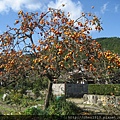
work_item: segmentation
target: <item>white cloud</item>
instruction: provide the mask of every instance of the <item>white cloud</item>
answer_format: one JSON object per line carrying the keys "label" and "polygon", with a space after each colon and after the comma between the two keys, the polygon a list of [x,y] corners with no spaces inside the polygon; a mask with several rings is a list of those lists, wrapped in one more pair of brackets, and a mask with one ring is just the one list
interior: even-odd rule
{"label": "white cloud", "polygon": [[43,3],[39,0],[0,0],[0,12],[9,12],[11,8],[13,11],[19,11],[17,10],[25,9],[34,11],[35,10],[42,9],[44,7],[44,3]]}
{"label": "white cloud", "polygon": [[[82,4],[79,2],[81,1],[75,2],[71,0],[56,0],[55,2],[51,1],[49,2],[48,7],[61,9],[65,12],[68,13],[69,11],[70,15],[70,18],[73,19],[78,19],[76,18],[80,17],[82,11],[83,13]],[[64,8],[63,6],[62,8],[62,4],[65,4]]]}
{"label": "white cloud", "polygon": [[[55,2],[51,1],[49,2],[48,7],[61,9],[65,12],[68,13],[69,12],[71,16],[69,17],[74,20],[75,20],[80,17],[82,12],[84,12],[83,7],[82,9],[82,4],[79,2],[81,1],[75,2],[72,0],[56,0]],[[95,32],[96,30],[95,29],[95,25],[87,25],[92,28],[91,33]],[[81,18],[81,22],[84,22],[85,21],[84,17],[82,20]],[[64,8],[63,6],[62,8],[62,4],[65,4]]]}
{"label": "white cloud", "polygon": [[[67,13],[68,12],[70,12],[71,16],[71,20],[72,19],[78,18],[81,14],[82,10],[83,12],[82,5],[80,2],[81,1],[76,2],[73,0],[0,0],[0,13],[5,13],[3,12],[7,13],[11,10],[14,10],[12,11],[17,12],[22,9],[22,10],[33,11],[38,10],[43,11],[47,9],[47,7],[59,8],[63,10]],[[63,6],[62,8],[62,4],[65,4],[64,8]]]}
{"label": "white cloud", "polygon": [[108,2],[104,4],[101,8],[101,13],[103,13],[104,14],[107,9],[108,3]]}
{"label": "white cloud", "polygon": [[[83,7],[82,9],[82,5],[80,1],[76,2],[75,2],[72,0],[56,0],[55,2],[51,1],[49,2],[48,7],[49,9],[49,7],[54,8],[56,8],[57,10],[57,8],[62,10],[66,13],[70,12],[68,13],[70,13],[70,18],[74,20],[75,20],[80,17],[82,12],[84,12]],[[95,29],[95,25],[90,25],[88,26],[92,28],[92,31],[91,32],[97,31]],[[81,18],[81,22],[84,22],[85,21],[84,17],[82,20]],[[65,5],[63,8],[62,4],[66,4]]]}
{"label": "white cloud", "polygon": [[116,7],[114,8],[116,13],[117,12],[118,12],[119,5],[118,4],[114,6]]}

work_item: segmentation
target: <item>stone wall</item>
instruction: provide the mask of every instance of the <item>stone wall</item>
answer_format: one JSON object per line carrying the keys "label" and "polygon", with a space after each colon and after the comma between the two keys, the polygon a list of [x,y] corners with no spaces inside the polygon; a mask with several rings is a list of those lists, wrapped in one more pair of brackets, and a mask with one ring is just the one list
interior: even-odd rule
{"label": "stone wall", "polygon": [[65,84],[53,84],[52,88],[53,92],[53,95],[62,96],[60,95],[65,95]]}
{"label": "stone wall", "polygon": [[53,92],[53,95],[62,96],[60,95],[65,95],[67,97],[82,97],[83,95],[88,93],[88,84],[81,84],[77,83],[79,84],[67,83],[65,84],[53,84],[52,88]]}
{"label": "stone wall", "polygon": [[102,95],[92,95],[84,94],[83,98],[84,102],[84,104],[90,104],[103,105],[103,106],[111,104],[118,105],[120,105],[120,96],[111,96],[107,95],[109,96],[105,95],[106,96]]}
{"label": "stone wall", "polygon": [[65,91],[66,97],[82,97],[83,95],[88,93],[88,84],[78,84],[80,83],[76,84],[68,83],[65,85]]}

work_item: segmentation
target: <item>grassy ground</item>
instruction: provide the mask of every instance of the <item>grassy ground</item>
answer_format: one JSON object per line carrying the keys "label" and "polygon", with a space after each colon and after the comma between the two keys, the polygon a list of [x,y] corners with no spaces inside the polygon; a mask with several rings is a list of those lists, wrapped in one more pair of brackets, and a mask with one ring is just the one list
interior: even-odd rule
{"label": "grassy ground", "polygon": [[[29,103],[25,106],[26,105],[22,106],[13,104],[12,105],[8,104],[10,102],[6,101],[2,101],[2,99],[1,99],[3,94],[0,94],[0,113],[4,114],[5,115],[19,115],[19,113],[21,113],[27,109],[28,108],[32,106],[37,105],[39,104],[44,105],[44,100],[34,101],[36,100],[28,99],[21,99],[21,101],[24,102],[20,104],[26,104],[26,102]],[[80,111],[80,114],[88,114],[86,115],[92,114],[92,112],[86,111]],[[76,102],[78,103],[82,100],[80,99],[72,99],[73,102]],[[43,109],[42,105],[40,108]]]}
{"label": "grassy ground", "polygon": [[[32,106],[39,105],[43,105],[38,107],[42,109],[43,109],[44,101],[43,99],[39,100],[36,100],[27,98],[23,98],[21,99],[21,103],[20,105],[12,104],[9,103],[9,100],[5,101],[2,101],[2,99],[3,93],[0,93],[0,113],[4,114],[5,115],[9,114],[10,115],[18,115],[28,108]],[[83,110],[84,111],[79,114],[84,115],[90,115],[92,114],[97,115],[99,113],[104,113],[102,114],[106,113],[107,115],[110,113],[107,113],[107,110],[111,108],[109,107],[110,108],[106,107],[105,108],[91,105],[84,105],[83,103],[83,99],[81,98],[70,98],[66,100],[69,101],[73,102]],[[118,115],[120,113],[120,109],[118,110],[117,108],[117,111],[114,107],[114,110],[112,106],[111,109],[110,115],[112,112],[113,114],[117,114],[118,111]]]}
{"label": "grassy ground", "polygon": [[[24,103],[20,103],[23,105],[21,106],[22,105],[17,105],[13,104],[11,105],[6,103],[10,103],[7,101],[2,101],[1,97],[2,99],[2,94],[0,94],[0,113],[7,115],[7,114],[12,115],[19,115],[19,113],[21,113],[26,109],[32,106],[40,104],[43,105],[44,104],[44,100],[34,101],[36,100],[28,99],[22,99],[20,100]],[[77,105],[82,109],[83,109],[83,110],[82,112],[81,110],[80,114],[87,115],[95,114],[95,112],[91,111],[93,112],[86,110],[84,110],[85,108],[86,109],[84,105],[83,107],[82,101],[83,103],[83,99],[77,98],[79,99],[73,98],[75,99],[72,98],[70,98],[66,100],[71,101],[73,102]],[[41,108],[42,110],[42,107]]]}
{"label": "grassy ground", "polygon": [[32,106],[38,105],[43,105],[41,106],[39,106],[42,110],[43,107],[42,106],[43,106],[44,102],[44,100],[43,99],[39,100],[35,100],[27,98],[26,100],[25,98],[21,99],[21,101],[20,105],[18,104],[10,104],[10,100],[3,101],[2,99],[3,93],[0,93],[0,113],[4,114],[5,115],[9,114],[10,116],[10,114],[17,115],[24,111],[26,109]]}

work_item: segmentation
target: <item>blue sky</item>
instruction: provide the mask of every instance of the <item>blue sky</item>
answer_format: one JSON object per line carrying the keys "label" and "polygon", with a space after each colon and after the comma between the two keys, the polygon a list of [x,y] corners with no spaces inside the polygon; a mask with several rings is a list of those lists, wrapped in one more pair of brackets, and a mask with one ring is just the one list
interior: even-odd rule
{"label": "blue sky", "polygon": [[[61,8],[61,4],[65,4],[65,6],[66,7],[62,8],[65,12],[69,12],[68,11],[71,13],[71,17],[74,19],[80,16],[80,13],[84,11],[85,12],[90,12],[94,13],[99,17],[101,18],[103,24],[102,25],[102,26],[104,30],[99,33],[100,32],[95,32],[94,30],[91,34],[93,38],[104,37],[120,37],[120,0],[51,0],[53,1],[49,0],[0,0],[0,34],[6,30],[7,30],[6,26],[8,25],[13,26],[14,24],[14,22],[17,18],[17,12],[22,9],[24,11],[34,12],[35,11],[41,12],[42,11],[47,11],[47,8],[50,7]],[[91,9],[91,6],[94,6],[94,9]]]}

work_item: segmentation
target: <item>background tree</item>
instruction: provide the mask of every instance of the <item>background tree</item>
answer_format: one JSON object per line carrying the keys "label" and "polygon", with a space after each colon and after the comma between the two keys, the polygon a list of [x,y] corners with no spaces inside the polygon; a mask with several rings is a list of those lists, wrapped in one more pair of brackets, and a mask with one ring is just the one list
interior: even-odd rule
{"label": "background tree", "polygon": [[119,50],[120,46],[120,43],[119,45],[120,39],[119,37],[104,37],[102,38],[97,38],[96,41],[99,42],[104,50],[110,50],[112,52],[120,55],[120,48]]}
{"label": "background tree", "polygon": [[[26,77],[30,77],[36,75],[40,76],[45,76],[49,79],[48,88],[48,93],[46,96],[45,109],[49,104],[49,100],[52,96],[52,86],[53,82],[57,79],[63,74],[65,74],[74,69],[80,69],[80,65],[83,65],[84,68],[93,75],[95,76],[95,81],[98,76],[99,66],[104,66],[102,61],[104,56],[99,43],[95,41],[92,41],[92,37],[89,35],[91,30],[95,28],[98,32],[102,30],[101,24],[99,18],[94,15],[90,13],[82,13],[79,18],[75,20],[71,20],[69,12],[67,16],[62,10],[49,8],[49,10],[45,13],[37,14],[39,13],[25,13],[22,11],[18,11],[18,18],[15,22],[16,27],[12,28],[8,25],[8,30],[0,36],[1,61],[1,69],[3,69],[1,73],[1,77],[5,84],[9,84],[12,82],[19,83],[20,86],[23,82]],[[82,61],[83,59],[87,59],[87,63]],[[102,73],[105,71],[103,69]]]}

